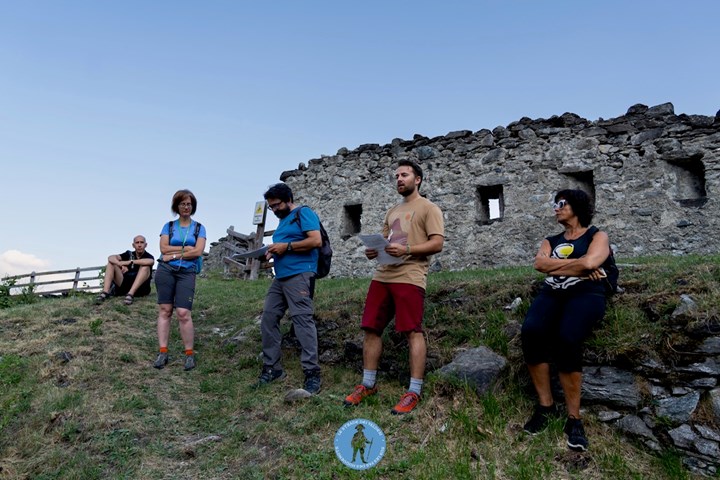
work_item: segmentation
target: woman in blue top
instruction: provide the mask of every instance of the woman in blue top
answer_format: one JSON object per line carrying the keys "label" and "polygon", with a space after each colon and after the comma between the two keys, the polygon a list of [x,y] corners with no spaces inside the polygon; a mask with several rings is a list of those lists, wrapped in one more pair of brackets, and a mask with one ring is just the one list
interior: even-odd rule
{"label": "woman in blue top", "polygon": [[580,417],[580,403],[582,376],[582,357],[584,341],[604,315],[606,306],[606,271],[610,271],[610,262],[613,262],[607,234],[590,225],[594,212],[589,196],[581,190],[561,190],[555,196],[553,207],[557,222],[564,227],[564,232],[544,239],[535,258],[534,268],[547,275],[542,289],[531,305],[522,327],[522,345],[524,357],[539,400],[534,413],[524,427],[525,432],[534,434],[546,427],[551,418],[558,413],[552,397],[549,362],[554,362],[558,369],[560,383],[564,394],[568,417],[564,427],[568,438],[567,444],[572,450],[587,450],[588,443]]}
{"label": "woman in blue top", "polygon": [[197,268],[206,245],[206,231],[202,225],[191,218],[197,208],[197,199],[190,190],[179,190],[173,196],[171,208],[173,213],[179,215],[179,219],[165,224],[160,235],[160,255],[155,280],[159,307],[157,326],[159,345],[159,354],[153,366],[161,370],[168,363],[168,342],[173,308],[176,309],[180,332],[185,348],[185,370],[192,370],[196,365],[193,349],[194,333],[191,312],[194,297]]}

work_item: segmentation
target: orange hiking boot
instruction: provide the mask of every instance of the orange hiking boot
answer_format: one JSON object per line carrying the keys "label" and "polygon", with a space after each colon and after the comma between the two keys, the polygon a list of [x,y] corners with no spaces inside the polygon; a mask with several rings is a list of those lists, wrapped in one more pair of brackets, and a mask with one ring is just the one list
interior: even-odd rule
{"label": "orange hiking boot", "polygon": [[345,406],[357,406],[363,400],[367,397],[373,395],[377,393],[377,387],[368,388],[363,385],[357,385],[352,393],[345,398],[344,403]]}
{"label": "orange hiking boot", "polygon": [[391,413],[395,415],[398,415],[410,413],[417,405],[420,399],[419,395],[413,392],[407,392],[402,395],[400,400],[392,410]]}

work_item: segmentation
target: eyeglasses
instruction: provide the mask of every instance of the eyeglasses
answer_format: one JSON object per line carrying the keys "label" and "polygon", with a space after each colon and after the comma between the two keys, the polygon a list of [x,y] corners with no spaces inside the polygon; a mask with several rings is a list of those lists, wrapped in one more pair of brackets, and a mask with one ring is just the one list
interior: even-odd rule
{"label": "eyeglasses", "polygon": [[181,203],[180,202],[179,207],[184,208],[192,208],[192,203]]}
{"label": "eyeglasses", "polygon": [[563,208],[567,205],[567,200],[563,199],[560,200],[552,205],[554,210],[559,210]]}
{"label": "eyeglasses", "polygon": [[282,204],[286,202],[282,202],[272,203],[273,204],[268,203],[268,208],[269,208],[273,211],[274,211],[282,205]]}

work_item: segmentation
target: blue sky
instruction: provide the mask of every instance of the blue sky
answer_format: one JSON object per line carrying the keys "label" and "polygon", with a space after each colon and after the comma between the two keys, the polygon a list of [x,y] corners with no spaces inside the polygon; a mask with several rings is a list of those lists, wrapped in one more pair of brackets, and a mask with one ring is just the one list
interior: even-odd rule
{"label": "blue sky", "polygon": [[147,235],[151,253],[158,254],[158,236],[163,223],[170,219],[170,197],[179,188],[191,188],[200,202],[195,218],[205,224],[211,242],[223,236],[230,225],[245,233],[253,232],[253,205],[281,173],[313,158],[367,143],[383,144],[418,133],[429,136],[505,125],[522,117],[540,118],[572,112],[591,120],[621,116],[632,104],[674,103],[676,113],[714,115],[720,107],[720,65],[718,60],[720,1],[489,2],[368,1],[358,2],[127,1],[123,2],[64,1],[0,2],[0,183],[5,201],[0,249],[0,275],[104,264],[108,255],[129,249],[134,234]]}

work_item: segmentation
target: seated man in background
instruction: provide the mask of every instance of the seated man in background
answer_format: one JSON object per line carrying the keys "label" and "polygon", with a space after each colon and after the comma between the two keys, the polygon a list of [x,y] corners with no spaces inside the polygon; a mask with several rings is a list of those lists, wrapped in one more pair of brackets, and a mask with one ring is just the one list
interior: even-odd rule
{"label": "seated man in background", "polygon": [[101,303],[113,294],[117,296],[125,295],[124,305],[132,305],[135,296],[145,296],[150,295],[152,270],[155,258],[145,250],[147,245],[146,238],[138,234],[133,241],[133,251],[128,250],[118,255],[109,255],[104,278],[103,291],[97,296],[96,303]]}

